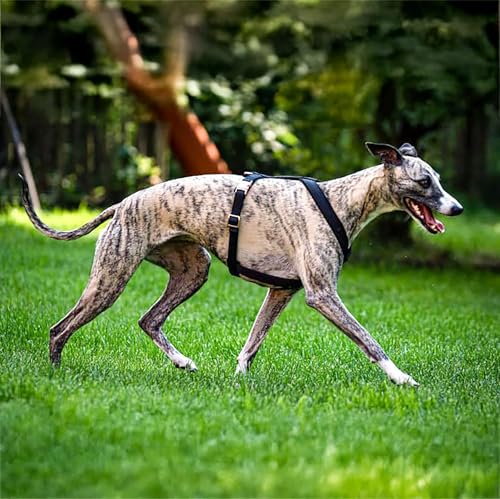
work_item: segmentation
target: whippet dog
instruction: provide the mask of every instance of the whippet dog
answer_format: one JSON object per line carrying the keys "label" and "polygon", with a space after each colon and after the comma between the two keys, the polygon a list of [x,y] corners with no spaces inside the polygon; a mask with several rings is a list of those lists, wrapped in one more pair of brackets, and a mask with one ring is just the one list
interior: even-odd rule
{"label": "whippet dog", "polygon": [[[50,331],[49,349],[51,362],[59,365],[62,349],[72,334],[114,303],[143,259],[166,269],[170,276],[165,292],[139,320],[140,327],[177,367],[196,370],[194,362],[176,349],[161,330],[166,320],[174,309],[198,291],[207,280],[210,262],[209,250],[226,264],[228,251],[228,220],[235,190],[243,178],[237,175],[203,175],[172,180],[137,192],[105,210],[93,220],[72,231],[57,231],[44,224],[35,213],[24,182],[23,202],[30,220],[39,231],[53,239],[70,240],[80,238],[111,218],[110,223],[99,236],[89,280],[78,302]],[[237,257],[242,266],[285,279],[299,279],[304,289],[306,303],[318,311],[355,342],[371,361],[377,364],[394,383],[418,386],[415,380],[396,366],[369,332],[350,314],[337,293],[337,281],[344,259],[338,240],[328,225],[302,183],[291,180],[269,178],[256,182],[248,196],[242,212]],[[368,223],[381,214],[397,210],[404,211],[432,234],[445,232],[444,225],[433,216],[433,211],[450,216],[459,214],[464,210],[459,202],[442,189],[439,176],[426,162],[419,158],[413,145],[405,144],[398,149],[390,145],[367,143],[367,149],[383,163],[346,176],[319,184],[344,227],[350,244]],[[245,344],[237,359],[237,373],[246,372],[270,328],[297,290],[268,286],[268,291]]]}

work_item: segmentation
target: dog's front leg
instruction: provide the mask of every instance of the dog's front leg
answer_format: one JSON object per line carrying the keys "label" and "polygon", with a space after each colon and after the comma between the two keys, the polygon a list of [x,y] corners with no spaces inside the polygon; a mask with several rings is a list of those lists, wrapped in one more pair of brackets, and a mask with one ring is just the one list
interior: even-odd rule
{"label": "dog's front leg", "polygon": [[330,293],[320,292],[312,292],[306,290],[306,300],[309,305],[317,310],[329,320],[333,323],[351,339],[355,342],[371,361],[376,363],[387,375],[395,384],[407,384],[413,386],[418,386],[418,384],[412,377],[398,369],[395,364],[391,361],[378,343],[369,333],[352,315],[344,305],[336,292],[332,290]]}
{"label": "dog's front leg", "polygon": [[241,352],[238,357],[238,365],[235,373],[245,373],[248,369],[252,361],[265,338],[268,331],[292,297],[296,290],[269,289],[264,301],[255,320],[248,338]]}

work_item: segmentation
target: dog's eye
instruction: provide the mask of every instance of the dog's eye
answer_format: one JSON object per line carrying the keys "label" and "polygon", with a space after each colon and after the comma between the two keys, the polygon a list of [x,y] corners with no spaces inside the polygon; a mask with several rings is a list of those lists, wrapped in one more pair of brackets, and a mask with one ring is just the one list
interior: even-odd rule
{"label": "dog's eye", "polygon": [[419,184],[421,186],[426,189],[430,187],[431,183],[430,177],[426,176],[426,177],[422,179],[417,181]]}

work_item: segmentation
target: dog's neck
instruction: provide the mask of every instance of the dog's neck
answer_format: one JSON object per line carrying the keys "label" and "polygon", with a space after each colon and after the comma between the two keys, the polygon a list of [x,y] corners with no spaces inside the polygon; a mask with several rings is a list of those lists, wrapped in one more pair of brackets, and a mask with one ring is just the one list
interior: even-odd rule
{"label": "dog's neck", "polygon": [[341,178],[329,181],[323,184],[326,194],[342,222],[351,243],[365,226],[378,216],[384,213],[396,210],[390,195],[387,176],[383,165],[379,165],[362,170]]}

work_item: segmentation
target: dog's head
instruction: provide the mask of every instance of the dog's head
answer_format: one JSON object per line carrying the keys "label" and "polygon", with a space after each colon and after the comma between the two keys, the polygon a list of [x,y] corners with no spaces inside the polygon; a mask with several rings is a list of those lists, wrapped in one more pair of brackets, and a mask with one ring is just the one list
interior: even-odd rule
{"label": "dog's head", "polygon": [[378,156],[383,163],[388,177],[388,185],[392,202],[396,208],[406,212],[432,234],[445,232],[444,224],[433,216],[433,211],[449,216],[460,215],[463,211],[462,205],[442,188],[439,174],[433,170],[431,166],[418,157],[416,149],[408,143],[403,144],[399,149],[387,144],[379,144],[367,142],[366,146],[372,155]]}

